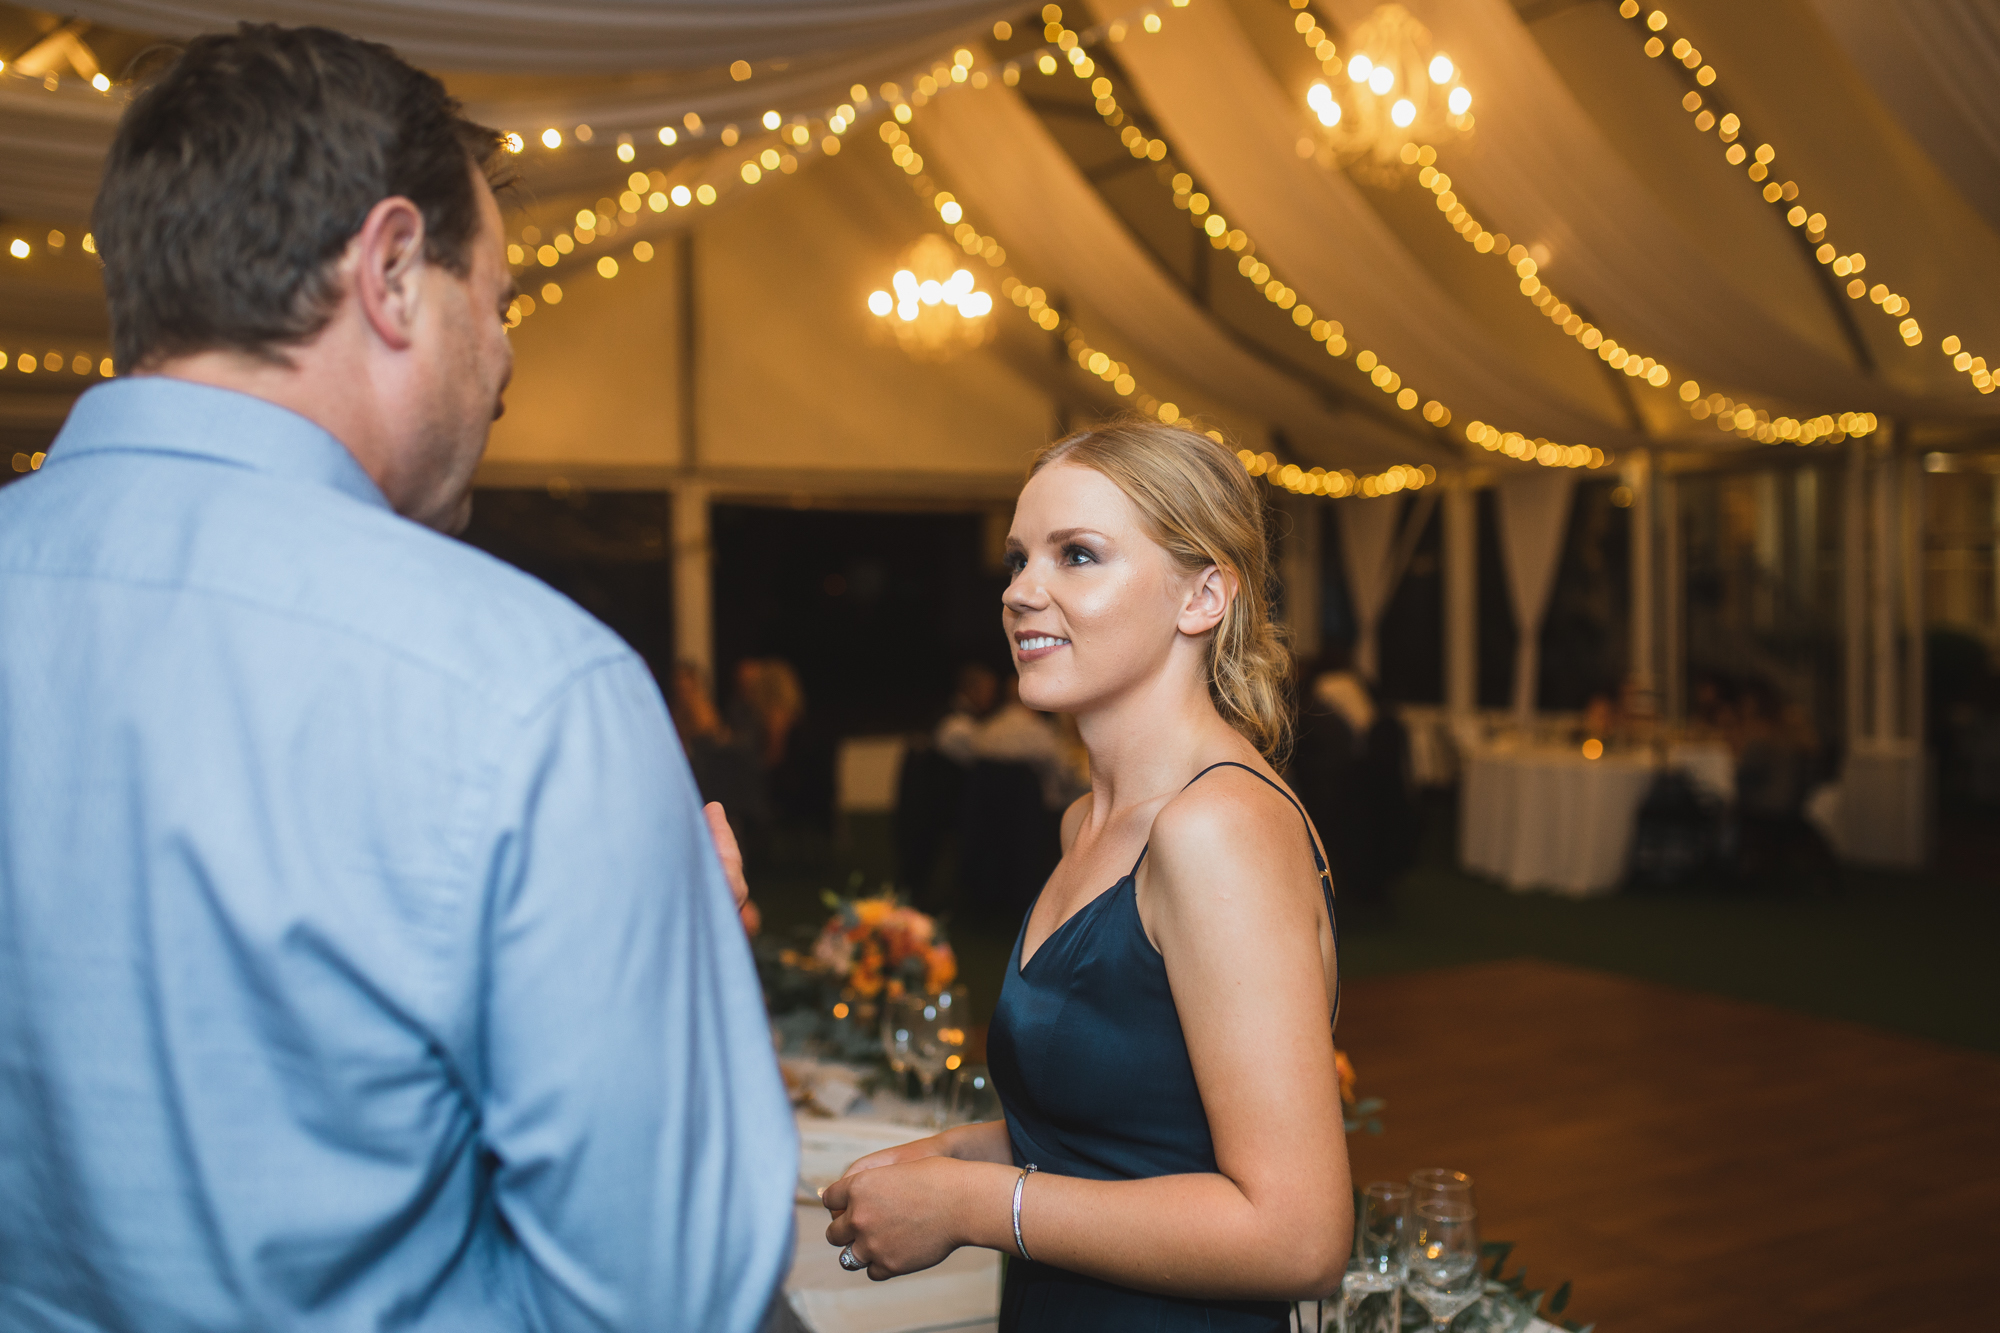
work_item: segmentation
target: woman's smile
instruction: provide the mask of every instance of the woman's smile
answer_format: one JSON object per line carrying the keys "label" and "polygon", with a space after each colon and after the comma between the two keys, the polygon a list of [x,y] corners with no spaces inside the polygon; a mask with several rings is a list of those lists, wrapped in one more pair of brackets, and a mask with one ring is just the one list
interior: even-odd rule
{"label": "woman's smile", "polygon": [[1024,663],[1040,660],[1069,645],[1069,639],[1048,634],[1023,631],[1016,634],[1017,654],[1018,660]]}

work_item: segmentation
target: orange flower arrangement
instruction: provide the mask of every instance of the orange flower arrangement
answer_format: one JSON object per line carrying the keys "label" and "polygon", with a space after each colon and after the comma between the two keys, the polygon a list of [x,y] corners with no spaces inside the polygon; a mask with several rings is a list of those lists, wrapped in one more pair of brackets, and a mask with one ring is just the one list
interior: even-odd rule
{"label": "orange flower arrangement", "polygon": [[844,979],[845,988],[858,998],[871,1000],[884,994],[892,998],[914,989],[934,994],[949,988],[958,973],[955,953],[943,937],[934,918],[898,901],[891,891],[878,896],[845,900],[827,895],[835,913],[822,929],[812,949],[811,962],[816,968]]}

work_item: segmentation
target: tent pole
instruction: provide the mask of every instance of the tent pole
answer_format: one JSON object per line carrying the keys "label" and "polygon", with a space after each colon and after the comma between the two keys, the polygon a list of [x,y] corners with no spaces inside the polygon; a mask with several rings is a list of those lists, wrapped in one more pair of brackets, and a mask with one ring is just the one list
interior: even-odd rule
{"label": "tent pole", "polygon": [[1625,477],[1632,496],[1629,512],[1629,677],[1633,710],[1643,717],[1657,713],[1657,681],[1655,665],[1655,630],[1657,609],[1655,604],[1652,451],[1643,449],[1635,456]]}
{"label": "tent pole", "polygon": [[1896,550],[1898,546],[1896,489],[1898,463],[1892,431],[1884,440],[1874,466],[1873,513],[1873,556],[1869,568],[1873,692],[1871,737],[1880,743],[1895,740],[1900,732],[1897,647],[1898,622],[1895,613]]}
{"label": "tent pole", "polygon": [[1282,545],[1281,564],[1283,575],[1284,612],[1294,655],[1301,659],[1315,658],[1322,648],[1322,629],[1320,625],[1322,500],[1309,496],[1284,496],[1289,526]]}
{"label": "tent pole", "polygon": [[1445,694],[1448,714],[1454,718],[1471,717],[1477,706],[1477,580],[1476,493],[1467,475],[1462,472],[1448,478],[1443,497],[1445,606],[1444,610]]}
{"label": "tent pole", "polygon": [[681,476],[673,488],[672,514],[674,643],[677,659],[700,666],[714,687],[713,581],[710,524],[710,487],[696,480],[700,457],[696,408],[698,384],[697,270],[694,231],[683,231],[676,249],[678,285],[677,378]]}
{"label": "tent pole", "polygon": [[1680,513],[1681,487],[1678,479],[1663,475],[1657,481],[1658,523],[1661,535],[1660,586],[1665,590],[1661,600],[1661,680],[1665,717],[1673,723],[1684,722],[1686,714],[1685,630],[1686,585],[1685,550]]}
{"label": "tent pole", "polygon": [[1867,465],[1865,440],[1857,436],[1849,439],[1845,482],[1843,488],[1841,558],[1843,641],[1844,747],[1850,754],[1867,734],[1867,665],[1866,644],[1867,618],[1866,584],[1868,535],[1866,531]]}

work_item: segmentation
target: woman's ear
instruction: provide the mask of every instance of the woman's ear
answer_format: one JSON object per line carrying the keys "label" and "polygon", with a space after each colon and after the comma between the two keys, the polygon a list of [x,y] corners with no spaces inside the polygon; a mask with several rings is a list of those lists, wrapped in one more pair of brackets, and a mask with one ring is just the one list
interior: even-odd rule
{"label": "woman's ear", "polygon": [[1220,623],[1241,587],[1238,577],[1233,571],[1211,564],[1195,575],[1176,625],[1181,633],[1194,637],[1209,633]]}

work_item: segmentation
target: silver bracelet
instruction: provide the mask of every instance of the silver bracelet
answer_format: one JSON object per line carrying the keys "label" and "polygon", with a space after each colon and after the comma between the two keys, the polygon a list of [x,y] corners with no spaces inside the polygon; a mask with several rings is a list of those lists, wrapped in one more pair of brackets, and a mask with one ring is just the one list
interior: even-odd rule
{"label": "silver bracelet", "polygon": [[1024,1260],[1033,1262],[1024,1245],[1021,1228],[1021,1209],[1025,1182],[1029,1175],[1039,1170],[1037,1164],[1029,1163],[1022,1171],[1015,1185],[1012,1204],[1012,1220],[1017,1249]]}

